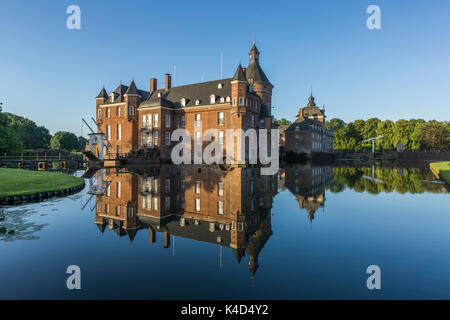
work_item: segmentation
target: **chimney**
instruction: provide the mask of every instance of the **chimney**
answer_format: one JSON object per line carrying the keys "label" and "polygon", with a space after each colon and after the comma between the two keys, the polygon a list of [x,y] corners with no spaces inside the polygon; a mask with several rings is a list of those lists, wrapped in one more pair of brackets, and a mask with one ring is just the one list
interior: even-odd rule
{"label": "chimney", "polygon": [[150,94],[156,91],[157,89],[157,79],[155,78],[151,78],[150,81]]}
{"label": "chimney", "polygon": [[166,75],[165,73],[165,89],[168,90],[171,88],[171,75],[167,73]]}

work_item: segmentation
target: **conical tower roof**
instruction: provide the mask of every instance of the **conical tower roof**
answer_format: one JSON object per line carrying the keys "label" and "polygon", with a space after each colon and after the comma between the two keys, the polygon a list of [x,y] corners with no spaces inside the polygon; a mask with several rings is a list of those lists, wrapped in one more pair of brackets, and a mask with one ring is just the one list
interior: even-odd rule
{"label": "conical tower roof", "polygon": [[97,97],[97,98],[101,98],[108,99],[108,96],[106,91],[104,87],[103,87],[98,96]]}
{"label": "conical tower roof", "polygon": [[232,80],[234,81],[238,80],[239,81],[247,81],[246,77],[242,68],[241,64],[239,64],[234,76]]}
{"label": "conical tower roof", "polygon": [[138,91],[135,84],[134,80],[133,80],[130,85],[127,91],[126,92],[127,96],[129,94],[136,94],[137,96],[138,92]]}

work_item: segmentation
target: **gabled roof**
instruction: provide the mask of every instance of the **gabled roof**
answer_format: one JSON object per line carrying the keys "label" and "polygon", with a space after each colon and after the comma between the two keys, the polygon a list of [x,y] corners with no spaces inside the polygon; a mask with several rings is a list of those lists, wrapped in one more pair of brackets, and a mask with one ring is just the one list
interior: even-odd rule
{"label": "gabled roof", "polygon": [[239,64],[232,80],[235,81],[247,81],[246,77],[242,68],[241,64]]}
{"label": "gabled roof", "polygon": [[[216,95],[216,104],[220,104],[220,98],[224,98],[231,97],[231,78],[224,79],[199,83],[181,86],[173,87],[167,90],[163,89],[156,90],[148,96],[148,98],[141,103],[140,107],[163,106],[174,108],[184,108],[181,104],[181,99],[186,99],[186,103],[185,107],[193,107],[211,105],[210,100],[211,95]],[[221,88],[219,90],[219,84],[222,84]],[[197,99],[199,101],[198,106],[196,103]]]}

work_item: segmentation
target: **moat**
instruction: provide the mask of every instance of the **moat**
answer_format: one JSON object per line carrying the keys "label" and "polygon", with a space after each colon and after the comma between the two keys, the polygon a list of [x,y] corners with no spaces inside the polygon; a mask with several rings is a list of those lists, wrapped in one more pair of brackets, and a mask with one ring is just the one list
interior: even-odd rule
{"label": "moat", "polygon": [[[235,168],[227,172],[215,166],[182,166],[165,165],[156,167],[138,167],[131,169],[105,169],[92,173],[83,191],[66,197],[0,208],[5,217],[0,226],[15,233],[0,233],[0,299],[69,299],[73,298],[152,299],[328,299],[450,298],[450,211],[449,187],[436,180],[429,170],[413,168],[373,167],[339,167],[300,165],[286,166],[275,176],[261,176],[259,168]],[[366,268],[375,264],[381,269],[381,290],[368,290]],[[66,268],[77,264],[81,270],[81,290],[68,290]]]}

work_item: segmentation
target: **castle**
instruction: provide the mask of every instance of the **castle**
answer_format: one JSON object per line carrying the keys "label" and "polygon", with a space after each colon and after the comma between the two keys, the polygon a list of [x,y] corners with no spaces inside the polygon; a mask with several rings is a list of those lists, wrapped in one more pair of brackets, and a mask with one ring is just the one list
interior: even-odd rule
{"label": "castle", "polygon": [[194,132],[194,126],[201,120],[203,133],[209,129],[217,129],[219,144],[226,144],[224,132],[228,129],[272,129],[271,102],[273,86],[270,82],[259,64],[260,53],[254,42],[249,54],[250,58],[248,66],[244,68],[239,64],[233,78],[222,79],[218,80],[172,87],[171,74],[166,74],[164,88],[158,88],[157,79],[151,77],[148,91],[138,89],[133,80],[128,87],[121,84],[113,91],[109,93],[103,87],[96,99],[96,117],[99,127],[105,134],[110,144],[102,153],[107,154],[116,154],[121,155],[133,152],[153,151],[157,150],[157,156],[163,161],[170,161],[172,147],[177,143],[171,141],[171,133],[178,128],[185,128],[190,132]]}
{"label": "castle", "polygon": [[303,153],[308,155],[319,152],[332,152],[334,135],[332,128],[328,130],[325,125],[325,108],[320,109],[315,103],[315,99],[311,93],[306,107],[300,109],[295,121],[291,124],[281,129],[281,144],[286,152]]}

